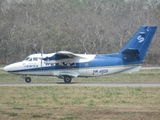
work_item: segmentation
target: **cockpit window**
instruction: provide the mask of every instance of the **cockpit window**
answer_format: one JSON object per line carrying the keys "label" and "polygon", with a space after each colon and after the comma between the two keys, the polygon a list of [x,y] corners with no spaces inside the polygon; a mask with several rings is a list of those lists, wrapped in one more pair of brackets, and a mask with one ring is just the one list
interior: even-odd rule
{"label": "cockpit window", "polygon": [[29,61],[30,57],[27,57],[25,60],[25,61]]}
{"label": "cockpit window", "polygon": [[30,58],[29,61],[32,61],[32,58]]}
{"label": "cockpit window", "polygon": [[32,61],[32,58],[28,57],[24,60],[27,61]]}

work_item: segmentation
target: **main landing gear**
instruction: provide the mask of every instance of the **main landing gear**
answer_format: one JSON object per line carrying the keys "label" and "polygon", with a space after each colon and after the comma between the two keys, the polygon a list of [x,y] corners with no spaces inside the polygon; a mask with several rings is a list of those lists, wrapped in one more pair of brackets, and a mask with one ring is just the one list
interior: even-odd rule
{"label": "main landing gear", "polygon": [[72,77],[70,76],[64,75],[63,78],[65,83],[70,83],[72,79]]}
{"label": "main landing gear", "polygon": [[31,78],[29,77],[24,76],[24,77],[26,83],[30,83],[31,82]]}

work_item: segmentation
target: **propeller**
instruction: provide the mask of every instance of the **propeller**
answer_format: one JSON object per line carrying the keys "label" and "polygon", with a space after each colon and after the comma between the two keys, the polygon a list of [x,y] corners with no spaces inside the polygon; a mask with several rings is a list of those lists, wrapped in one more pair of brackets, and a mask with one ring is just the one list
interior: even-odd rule
{"label": "propeller", "polygon": [[41,66],[42,68],[42,64],[43,54],[43,45],[41,48]]}

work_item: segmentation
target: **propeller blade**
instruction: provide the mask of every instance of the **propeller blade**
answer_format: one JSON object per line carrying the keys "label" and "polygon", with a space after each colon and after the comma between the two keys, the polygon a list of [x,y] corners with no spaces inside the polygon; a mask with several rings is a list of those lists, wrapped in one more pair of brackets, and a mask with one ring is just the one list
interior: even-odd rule
{"label": "propeller blade", "polygon": [[43,45],[41,48],[41,58],[43,55]]}
{"label": "propeller blade", "polygon": [[42,64],[43,54],[43,45],[41,48],[41,66],[42,68]]}

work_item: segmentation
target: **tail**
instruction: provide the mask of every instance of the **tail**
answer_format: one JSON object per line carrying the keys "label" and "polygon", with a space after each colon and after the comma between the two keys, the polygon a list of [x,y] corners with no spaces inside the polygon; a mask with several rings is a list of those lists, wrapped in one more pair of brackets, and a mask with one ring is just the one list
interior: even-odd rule
{"label": "tail", "polygon": [[122,57],[124,61],[124,62],[128,63],[132,63],[131,62],[135,64],[135,63],[138,64],[142,64],[148,50],[149,46],[156,31],[157,27],[158,26],[141,26],[140,28],[133,36],[129,41],[119,52],[121,55],[122,53]]}

